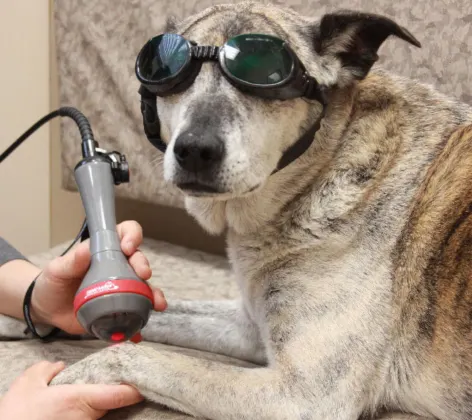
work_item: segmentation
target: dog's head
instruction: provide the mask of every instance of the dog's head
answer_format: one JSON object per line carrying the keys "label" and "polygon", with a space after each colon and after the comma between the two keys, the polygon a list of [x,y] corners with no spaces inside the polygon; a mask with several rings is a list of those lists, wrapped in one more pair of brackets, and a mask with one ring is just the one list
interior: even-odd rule
{"label": "dog's head", "polygon": [[[211,196],[221,200],[244,196],[260,188],[271,175],[284,152],[316,121],[322,110],[319,102],[302,98],[283,100],[265,99],[244,93],[224,78],[216,61],[204,63],[193,84],[184,91],[157,101],[162,137],[168,146],[164,157],[164,172],[166,180],[181,188],[189,196]],[[341,89],[365,77],[377,59],[377,50],[391,34],[418,46],[419,42],[405,29],[386,17],[354,12],[329,13],[318,20],[307,19],[289,10],[255,3],[236,4],[215,6],[177,24],[171,23],[166,32],[175,32],[200,45],[221,46],[230,38],[240,34],[253,33],[273,35],[286,41],[314,78],[329,89]]]}

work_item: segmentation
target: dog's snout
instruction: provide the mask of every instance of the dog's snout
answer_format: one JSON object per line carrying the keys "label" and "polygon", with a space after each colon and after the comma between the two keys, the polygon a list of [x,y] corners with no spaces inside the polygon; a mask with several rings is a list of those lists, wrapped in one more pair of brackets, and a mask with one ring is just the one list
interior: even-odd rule
{"label": "dog's snout", "polygon": [[174,151],[175,159],[182,168],[188,171],[197,172],[211,169],[222,161],[224,154],[224,144],[222,139],[216,134],[207,133],[200,135],[190,132],[183,132],[176,140],[174,147]]}

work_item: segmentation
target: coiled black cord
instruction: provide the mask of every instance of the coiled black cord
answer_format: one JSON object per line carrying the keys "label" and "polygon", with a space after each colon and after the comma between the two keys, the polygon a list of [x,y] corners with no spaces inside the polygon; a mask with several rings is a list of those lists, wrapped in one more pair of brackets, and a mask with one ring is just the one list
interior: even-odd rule
{"label": "coiled black cord", "polygon": [[88,120],[80,111],[75,108],[71,107],[61,107],[58,111],[60,116],[67,116],[75,121],[79,129],[82,141],[83,142],[88,141],[86,140],[95,141],[94,136],[90,124]]}

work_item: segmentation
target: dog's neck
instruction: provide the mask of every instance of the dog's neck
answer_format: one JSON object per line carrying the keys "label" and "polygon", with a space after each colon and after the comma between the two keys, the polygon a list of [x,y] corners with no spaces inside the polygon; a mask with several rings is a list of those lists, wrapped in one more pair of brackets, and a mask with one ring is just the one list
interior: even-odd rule
{"label": "dog's neck", "polygon": [[319,172],[328,165],[349,119],[355,89],[349,89],[332,96],[324,119],[312,145],[304,154],[285,168],[269,177],[264,186],[248,196],[234,198],[224,201],[208,198],[186,198],[186,209],[209,232],[213,234],[219,234],[227,230],[239,235],[246,235],[257,231],[265,225],[270,223],[289,201],[293,201],[295,197],[299,196],[316,177]]}

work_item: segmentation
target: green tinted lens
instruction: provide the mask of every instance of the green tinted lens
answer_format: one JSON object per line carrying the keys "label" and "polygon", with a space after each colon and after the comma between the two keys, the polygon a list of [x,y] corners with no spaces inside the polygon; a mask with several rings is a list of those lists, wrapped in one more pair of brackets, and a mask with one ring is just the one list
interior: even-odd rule
{"label": "green tinted lens", "polygon": [[186,40],[177,34],[164,34],[156,37],[149,41],[142,53],[139,65],[139,70],[142,77],[148,80],[158,81],[162,81],[167,78],[174,76],[183,68],[188,61],[190,56],[189,50],[189,46]]}
{"label": "green tinted lens", "polygon": [[293,64],[292,58],[288,51],[283,47],[284,41],[267,35],[262,35],[253,34],[249,35],[241,35],[231,39],[224,45],[224,62],[227,69],[235,78],[252,84],[265,85],[270,85],[277,84],[288,78],[291,72]]}

